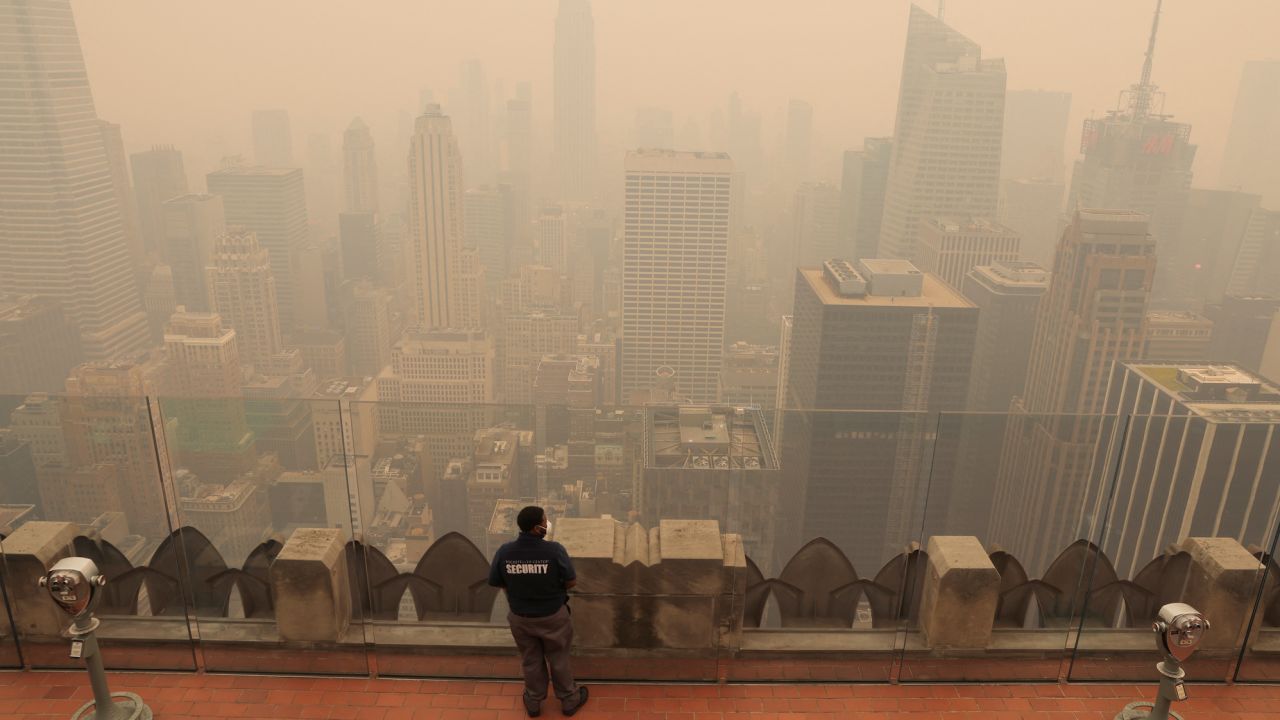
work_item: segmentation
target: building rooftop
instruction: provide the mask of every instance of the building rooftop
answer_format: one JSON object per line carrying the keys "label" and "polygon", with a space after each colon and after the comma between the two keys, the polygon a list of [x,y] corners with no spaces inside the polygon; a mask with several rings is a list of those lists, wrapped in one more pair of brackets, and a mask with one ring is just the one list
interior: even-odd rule
{"label": "building rooftop", "polygon": [[[330,378],[320,382],[313,396],[316,399],[376,400],[376,385],[372,377],[351,377]],[[368,395],[374,393],[373,397]]]}
{"label": "building rooftop", "polygon": [[734,163],[726,152],[681,151],[668,149],[636,149],[628,152],[625,159],[625,168],[627,172],[643,172],[647,171],[668,173],[691,172],[697,173],[718,172],[732,172]]}
{"label": "building rooftop", "polygon": [[1014,289],[1044,289],[1048,288],[1049,273],[1045,268],[1037,263],[1029,261],[999,261],[991,265],[975,266],[970,272],[974,274],[991,285]]}
{"label": "building rooftop", "polygon": [[757,408],[722,405],[682,405],[678,406],[649,406],[645,408],[645,462],[647,468],[678,468],[702,470],[755,469],[775,469],[777,465],[761,413]]}
{"label": "building rooftop", "polygon": [[261,166],[239,166],[223,168],[208,173],[208,177],[244,176],[253,177],[284,177],[295,173],[301,174],[302,170],[298,168],[281,168]]}
{"label": "building rooftop", "polygon": [[925,226],[940,233],[954,234],[961,233],[978,233],[1017,236],[1017,232],[989,218],[979,217],[944,216],[927,218],[924,222]]}
{"label": "building rooftop", "polygon": [[1192,413],[1217,422],[1280,422],[1280,388],[1264,378],[1233,364],[1189,363],[1129,363],[1128,367],[1174,397]]}
{"label": "building rooftop", "polygon": [[[839,295],[823,278],[823,270],[819,268],[800,268],[799,273],[810,286],[824,305],[839,306],[901,307],[908,308],[928,307],[973,308],[973,304],[957,291],[935,276],[929,273],[921,273],[923,280],[922,290],[918,296],[881,296],[870,294],[859,297],[848,297]],[[911,264],[906,261],[888,261],[895,263]]]}
{"label": "building rooftop", "polygon": [[1200,314],[1190,311],[1178,311],[1156,310],[1147,312],[1146,318],[1148,323],[1175,324],[1186,324],[1212,325],[1212,321]]}

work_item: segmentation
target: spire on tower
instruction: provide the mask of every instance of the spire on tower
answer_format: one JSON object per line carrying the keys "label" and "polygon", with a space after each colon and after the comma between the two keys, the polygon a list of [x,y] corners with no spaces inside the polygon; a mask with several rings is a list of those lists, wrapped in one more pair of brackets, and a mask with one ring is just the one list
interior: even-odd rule
{"label": "spire on tower", "polygon": [[1162,0],[1157,0],[1148,44],[1143,65],[1140,81],[1131,88],[1131,105],[1134,117],[1141,117],[1147,115],[1151,108],[1153,99],[1157,92],[1157,87],[1151,81],[1152,66],[1162,4]]}

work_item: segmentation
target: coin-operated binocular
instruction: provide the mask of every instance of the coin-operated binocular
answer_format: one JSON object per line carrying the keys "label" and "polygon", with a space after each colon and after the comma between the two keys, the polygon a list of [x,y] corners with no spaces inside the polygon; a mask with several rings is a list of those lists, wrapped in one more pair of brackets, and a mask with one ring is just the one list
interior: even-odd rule
{"label": "coin-operated binocular", "polygon": [[1152,702],[1139,702],[1130,704],[1117,716],[1115,720],[1166,720],[1171,717],[1181,720],[1181,716],[1170,711],[1171,702],[1187,700],[1187,695],[1184,683],[1185,673],[1181,666],[1197,649],[1210,625],[1208,620],[1196,609],[1184,603],[1171,603],[1160,608],[1152,629],[1157,635],[1157,645],[1165,655],[1165,659],[1156,666],[1161,678],[1156,700]]}
{"label": "coin-operated binocular", "polygon": [[89,673],[94,699],[77,710],[71,720],[150,720],[153,714],[138,695],[131,693],[110,693],[95,633],[100,622],[92,613],[100,601],[107,581],[91,559],[80,557],[70,557],[59,561],[37,582],[47,590],[55,603],[72,618],[72,624],[63,634],[71,640],[70,658],[84,660]]}

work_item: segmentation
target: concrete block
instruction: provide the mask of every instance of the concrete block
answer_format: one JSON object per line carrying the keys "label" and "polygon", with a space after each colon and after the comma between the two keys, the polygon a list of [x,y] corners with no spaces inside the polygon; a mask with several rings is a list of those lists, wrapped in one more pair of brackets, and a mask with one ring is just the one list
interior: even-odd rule
{"label": "concrete block", "polygon": [[29,521],[3,541],[4,565],[6,586],[13,606],[14,619],[19,637],[44,638],[59,637],[63,629],[70,624],[70,617],[53,602],[46,589],[39,587],[37,583],[56,562],[71,555],[73,542],[79,530],[74,523],[49,521]]}
{"label": "concrete block", "polygon": [[935,536],[930,538],[927,550],[929,559],[924,584],[920,623],[928,645],[936,649],[983,649],[989,644],[995,615],[1001,578],[977,538],[969,536]]}
{"label": "concrete block", "polygon": [[275,603],[277,625],[281,638],[287,641],[322,642],[337,642],[343,637],[350,623],[351,603],[343,533],[340,529],[302,528],[295,530],[271,565],[271,585]]}
{"label": "concrete block", "polygon": [[1182,601],[1198,609],[1208,620],[1211,625],[1202,642],[1202,647],[1209,649],[1233,649],[1240,646],[1255,601],[1262,570],[1262,564],[1233,538],[1199,538],[1191,537],[1184,540],[1180,548],[1191,556],[1191,566]]}

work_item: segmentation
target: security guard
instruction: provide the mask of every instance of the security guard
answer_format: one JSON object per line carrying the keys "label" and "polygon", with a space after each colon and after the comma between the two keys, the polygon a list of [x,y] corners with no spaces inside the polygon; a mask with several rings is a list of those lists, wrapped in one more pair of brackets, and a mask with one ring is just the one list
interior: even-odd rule
{"label": "security guard", "polygon": [[549,664],[551,682],[562,705],[563,715],[572,716],[588,701],[588,688],[575,683],[571,669],[569,651],[573,635],[567,590],[576,584],[576,575],[568,553],[561,544],[544,539],[552,527],[542,507],[530,506],[522,509],[516,519],[521,535],[515,540],[505,544],[494,554],[488,584],[505,590],[510,608],[508,619],[511,631],[522,657],[522,669],[525,681],[524,704],[529,717],[538,717],[547,692]]}

